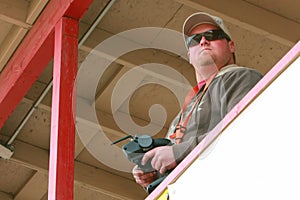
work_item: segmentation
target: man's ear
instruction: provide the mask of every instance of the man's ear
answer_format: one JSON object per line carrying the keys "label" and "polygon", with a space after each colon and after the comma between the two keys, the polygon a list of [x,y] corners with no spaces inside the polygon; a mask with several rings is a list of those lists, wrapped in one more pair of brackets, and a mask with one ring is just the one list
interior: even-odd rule
{"label": "man's ear", "polygon": [[190,51],[188,49],[187,56],[189,60],[190,65],[191,64],[190,53]]}
{"label": "man's ear", "polygon": [[232,54],[233,53],[235,52],[235,45],[233,41],[229,41],[228,44],[229,44],[229,48]]}

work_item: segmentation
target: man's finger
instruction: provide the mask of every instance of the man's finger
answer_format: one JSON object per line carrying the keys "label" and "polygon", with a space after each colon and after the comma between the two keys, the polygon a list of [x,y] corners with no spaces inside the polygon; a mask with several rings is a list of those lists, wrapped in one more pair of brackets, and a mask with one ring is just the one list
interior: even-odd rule
{"label": "man's finger", "polygon": [[165,167],[161,167],[160,169],[160,173],[163,174],[167,171],[167,167],[163,166]]}
{"label": "man's finger", "polygon": [[145,165],[147,161],[155,155],[155,151],[154,150],[156,149],[153,149],[151,150],[144,154],[144,155],[141,162],[142,165]]}
{"label": "man's finger", "polygon": [[137,175],[145,173],[140,169],[139,168],[137,164],[132,170],[132,174],[136,174]]}

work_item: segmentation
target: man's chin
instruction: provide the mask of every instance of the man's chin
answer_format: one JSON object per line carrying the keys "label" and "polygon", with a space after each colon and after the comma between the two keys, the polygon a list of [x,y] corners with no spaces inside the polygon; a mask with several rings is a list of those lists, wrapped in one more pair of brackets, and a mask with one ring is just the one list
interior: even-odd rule
{"label": "man's chin", "polygon": [[217,65],[215,63],[214,60],[211,59],[211,57],[207,59],[201,59],[194,67],[201,69],[202,68],[213,67]]}
{"label": "man's chin", "polygon": [[197,73],[204,77],[209,76],[217,71],[218,69],[215,63],[213,62],[212,62],[206,61],[208,62],[203,62],[196,67],[194,65],[194,68],[196,72]]}

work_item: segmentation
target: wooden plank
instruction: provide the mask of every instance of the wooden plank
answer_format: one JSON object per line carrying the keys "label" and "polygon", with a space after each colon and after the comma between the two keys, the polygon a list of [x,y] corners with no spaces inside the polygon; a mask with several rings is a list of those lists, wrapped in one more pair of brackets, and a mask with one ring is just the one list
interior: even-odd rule
{"label": "wooden plank", "polygon": [[0,13],[8,18],[14,19],[16,21],[24,22],[26,18],[27,14],[28,7],[29,5],[28,1],[24,0],[0,0]]}
{"label": "wooden plank", "polygon": [[[0,121],[0,128],[1,128],[11,113],[24,96],[31,86],[41,73],[53,56],[53,31],[54,27],[61,17],[68,13],[70,18],[82,17],[91,3],[91,0],[87,1],[83,0],[72,0],[66,1],[54,0],[49,2],[49,3],[39,18],[29,32],[21,44],[0,75],[0,108],[1,112]],[[81,5],[81,7],[75,6],[73,5]],[[77,9],[74,11],[71,9]]]}
{"label": "wooden plank", "polygon": [[[14,197],[14,200],[35,199],[42,199],[42,198],[45,194],[47,191],[47,180],[48,182],[47,174],[43,173],[37,171],[32,177],[24,186]],[[32,191],[34,188],[34,192]]]}
{"label": "wooden plank", "polygon": [[49,174],[48,199],[73,199],[74,175],[74,160],[75,138],[75,125],[73,115],[74,102],[73,93],[73,89],[77,72],[78,42],[78,21],[64,16],[58,23],[55,28],[55,45],[53,79],[52,102],[51,128],[50,143]]}
{"label": "wooden plank", "polygon": [[48,2],[48,0],[32,0],[30,3],[30,4],[26,20],[27,23],[31,24],[35,23],[34,22],[40,14],[40,13],[46,5]]}
{"label": "wooden plank", "polygon": [[30,29],[31,27],[31,25],[24,22],[20,20],[18,20],[14,18],[1,14],[0,15],[0,20],[10,23],[14,25],[16,25],[25,29]]}
{"label": "wooden plank", "polygon": [[0,71],[4,68],[9,59],[13,53],[28,31],[29,30],[20,27],[14,26],[9,30],[9,32],[3,41],[1,45],[0,52]]}
{"label": "wooden plank", "polygon": [[[26,15],[25,15],[21,18],[16,18],[16,16],[11,16],[7,15],[3,16],[0,15],[0,19],[5,18],[2,20],[5,20],[16,25],[18,25],[11,28],[5,39],[1,45],[0,52],[0,72],[2,69],[8,61],[11,56],[28,31],[32,26],[33,22],[34,23],[48,1],[49,0],[34,0],[30,2],[29,9],[27,15],[26,22],[25,19]],[[23,12],[27,9],[27,5],[25,8],[20,11]],[[13,13],[12,9],[7,9],[12,13]],[[13,7],[13,9],[17,9],[16,7]],[[19,13],[20,12],[16,12],[14,13]],[[6,4],[2,4],[2,6],[4,5]],[[2,10],[1,13],[3,13]]]}
{"label": "wooden plank", "polygon": [[[98,168],[93,167],[84,163],[75,160],[75,171],[74,175],[75,179],[74,181],[79,184],[83,187],[93,190],[93,191],[102,193],[109,194],[120,199],[143,199],[146,195],[145,191],[132,180],[123,177]],[[18,140],[15,140],[15,152],[11,160],[11,161],[23,166],[36,170],[43,174],[47,175],[48,171],[48,151]]]}
{"label": "wooden plank", "polygon": [[13,200],[13,199],[12,195],[4,193],[5,192],[0,192],[0,199],[3,200]]}

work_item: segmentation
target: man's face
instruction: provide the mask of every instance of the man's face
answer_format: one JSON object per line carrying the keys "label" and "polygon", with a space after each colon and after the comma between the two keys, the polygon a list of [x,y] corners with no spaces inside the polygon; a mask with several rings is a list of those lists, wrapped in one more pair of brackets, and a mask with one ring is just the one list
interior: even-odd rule
{"label": "man's face", "polygon": [[[221,39],[210,41],[202,37],[199,44],[189,47],[188,55],[190,59],[190,62],[194,67],[199,74],[205,70],[209,70],[204,67],[213,67],[219,70],[223,67],[229,64],[233,64],[234,63],[232,54],[235,49],[234,43],[225,39]],[[190,36],[195,34],[202,33],[210,30],[214,30],[219,29],[211,24],[202,24],[197,26],[190,32]]]}

